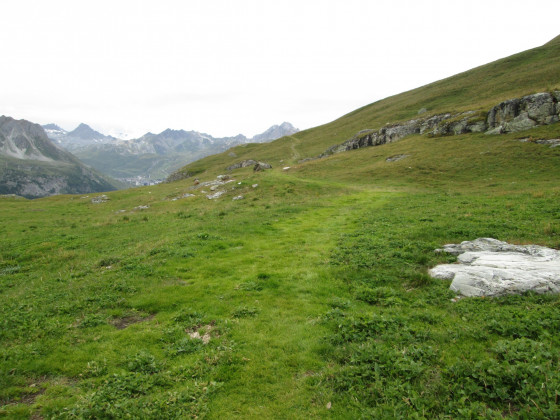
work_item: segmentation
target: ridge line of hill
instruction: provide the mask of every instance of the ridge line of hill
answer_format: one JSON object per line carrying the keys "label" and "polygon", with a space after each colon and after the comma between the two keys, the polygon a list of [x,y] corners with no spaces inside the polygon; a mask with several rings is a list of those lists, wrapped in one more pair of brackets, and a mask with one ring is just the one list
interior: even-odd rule
{"label": "ridge line of hill", "polygon": [[[511,98],[519,98],[540,92],[560,91],[560,35],[544,45],[515,54],[463,72],[458,74],[372,103],[357,109],[328,123],[301,131],[294,135],[300,142],[294,146],[300,157],[311,157],[318,156],[334,145],[340,145],[366,128],[379,130],[391,123],[396,124],[418,118],[419,111],[425,110],[426,114],[434,116],[444,114],[459,115],[473,110],[476,116],[484,112],[484,120],[489,109]],[[293,159],[292,139],[283,138],[267,144],[233,148],[224,153],[204,158],[183,167],[176,172],[180,174],[216,174],[233,163],[230,153],[235,154],[235,161],[251,159],[270,163],[274,167],[284,167],[288,163],[297,163],[302,161]]]}
{"label": "ridge line of hill", "polygon": [[322,153],[319,158],[327,157],[333,154],[369,146],[376,146],[397,141],[409,135],[418,134],[432,136],[442,136],[484,132],[488,134],[501,134],[522,131],[530,128],[557,123],[560,119],[560,107],[558,103],[560,99],[560,91],[555,91],[550,93],[544,92],[504,101],[491,108],[486,114],[473,111],[468,111],[457,114],[445,113],[423,118],[414,119],[401,123],[389,124],[378,130],[365,129],[360,131],[351,138],[340,144],[332,146]]}

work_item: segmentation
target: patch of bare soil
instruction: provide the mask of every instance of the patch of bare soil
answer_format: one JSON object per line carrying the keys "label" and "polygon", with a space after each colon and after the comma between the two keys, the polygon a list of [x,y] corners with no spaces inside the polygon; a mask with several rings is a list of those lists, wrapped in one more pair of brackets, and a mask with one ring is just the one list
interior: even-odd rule
{"label": "patch of bare soil", "polygon": [[187,330],[188,335],[193,339],[198,339],[202,341],[205,345],[209,343],[212,337],[210,333],[214,328],[214,323],[209,323],[211,324],[199,326],[193,330]]}
{"label": "patch of bare soil", "polygon": [[146,316],[139,315],[137,314],[131,315],[113,319],[109,322],[119,330],[124,329],[131,325],[141,322],[145,322],[152,319],[156,316],[153,314]]}

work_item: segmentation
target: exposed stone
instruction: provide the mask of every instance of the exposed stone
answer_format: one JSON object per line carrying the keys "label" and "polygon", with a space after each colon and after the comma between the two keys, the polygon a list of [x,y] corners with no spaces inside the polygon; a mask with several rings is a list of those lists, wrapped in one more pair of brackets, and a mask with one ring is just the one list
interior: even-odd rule
{"label": "exposed stone", "polygon": [[260,162],[259,160],[254,166],[253,170],[256,172],[263,171],[267,169],[271,169],[272,167],[271,165],[265,162]]}
{"label": "exposed stone", "polygon": [[487,125],[485,121],[480,121],[472,123],[466,127],[471,131],[469,132],[476,133],[483,132],[487,130]]}
{"label": "exposed stone", "polygon": [[233,199],[231,200],[237,201],[235,200],[240,200],[244,199],[244,196],[242,195],[238,195],[240,196],[233,197]]}
{"label": "exposed stone", "polygon": [[292,168],[288,166],[287,167],[283,167],[283,171],[286,171]]}
{"label": "exposed stone", "polygon": [[551,93],[539,93],[505,101],[493,107],[489,112],[487,118],[487,124],[489,128],[488,134],[493,134],[513,132],[525,130],[533,127],[537,125],[546,125],[558,122],[560,120],[558,98],[560,92],[556,91]]}
{"label": "exposed stone", "polygon": [[437,266],[429,271],[430,275],[438,279],[452,280],[450,289],[466,297],[479,296],[499,296],[511,294],[519,294],[530,291],[537,293],[560,293],[560,251],[536,245],[514,245],[491,238],[480,238],[473,241],[466,241],[459,244],[444,245],[444,251],[458,256],[458,264],[445,264]]}
{"label": "exposed stone", "polygon": [[223,195],[226,191],[222,190],[220,190],[206,196],[209,200],[218,198]]}
{"label": "exposed stone", "polygon": [[209,187],[211,191],[215,191],[219,185],[220,186],[230,183],[235,182],[235,180],[233,179],[227,179],[223,181],[219,179],[214,180],[202,182],[201,182],[196,186],[191,187],[191,189],[198,189],[206,187]]}
{"label": "exposed stone", "polygon": [[502,102],[491,109],[487,114],[473,111],[469,111],[457,114],[444,113],[424,118],[420,118],[386,126],[378,130],[368,129],[360,131],[351,138],[340,144],[332,146],[318,157],[322,158],[337,153],[366,147],[382,145],[396,141],[413,134],[424,134],[432,136],[443,136],[485,132],[489,134],[499,134],[524,130],[540,125],[560,122],[560,90],[550,93],[539,93]]}
{"label": "exposed stone", "polygon": [[108,201],[109,199],[110,198],[106,195],[105,194],[98,196],[94,197],[91,199],[91,203],[96,204],[104,203]]}
{"label": "exposed stone", "polygon": [[253,183],[252,188],[257,188],[258,186],[258,184],[254,184]]}
{"label": "exposed stone", "polygon": [[448,113],[435,115],[425,119],[416,119],[397,124],[389,125],[379,130],[366,129],[359,132],[353,137],[341,144],[332,146],[319,156],[319,158],[325,157],[333,154],[365,147],[376,146],[394,142],[413,134],[425,134],[433,136],[442,136],[463,134],[473,132],[481,132],[486,130],[486,123],[480,120],[476,113],[472,111],[462,113],[453,115]]}
{"label": "exposed stone", "polygon": [[409,155],[403,154],[398,154],[400,155],[396,155],[386,158],[387,163],[388,162],[395,162],[406,158],[410,156]]}
{"label": "exposed stone", "polygon": [[246,167],[253,166],[258,162],[252,159],[247,159],[249,160],[244,160],[240,162],[234,164],[227,167],[226,170],[230,171],[233,170]]}
{"label": "exposed stone", "polygon": [[220,181],[225,181],[230,179],[231,177],[228,175],[218,175],[216,179]]}
{"label": "exposed stone", "polygon": [[136,207],[132,210],[144,210],[149,209],[149,206],[147,205],[141,205]]}
{"label": "exposed stone", "polygon": [[525,139],[520,139],[521,142],[527,142],[546,145],[550,145],[551,148],[554,148],[560,146],[560,139],[539,139],[523,138]]}
{"label": "exposed stone", "polygon": [[195,195],[194,194],[186,193],[182,195],[183,196],[173,198],[172,201],[177,201],[177,200],[191,197],[195,197]]}

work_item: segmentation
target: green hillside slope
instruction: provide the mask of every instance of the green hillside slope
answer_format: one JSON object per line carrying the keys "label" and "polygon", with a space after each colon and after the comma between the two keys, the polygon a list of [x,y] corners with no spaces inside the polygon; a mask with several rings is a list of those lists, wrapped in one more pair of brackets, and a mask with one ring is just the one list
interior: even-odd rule
{"label": "green hillside slope", "polygon": [[224,168],[239,160],[250,159],[265,160],[276,166],[284,166],[295,163],[303,158],[315,157],[334,144],[341,143],[363,129],[378,129],[389,123],[394,123],[416,118],[420,109],[428,110],[422,117],[446,112],[477,111],[487,111],[493,106],[502,101],[534,93],[560,89],[560,42],[558,37],[543,46],[510,56],[419,88],[390,97],[358,109],[332,122],[276,141],[269,145],[256,145],[233,149],[238,156],[234,158],[225,153],[194,162],[181,170],[183,174],[198,173],[207,169],[210,173],[223,172]]}
{"label": "green hillside slope", "polygon": [[[455,261],[455,257],[433,251],[447,243],[490,237],[516,244],[538,244],[560,249],[560,148],[521,139],[560,139],[560,123],[502,135],[468,134],[440,137],[410,136],[393,143],[346,152],[294,165],[365,128],[377,128],[389,121],[411,118],[421,106],[434,113],[452,109],[485,109],[504,99],[560,86],[557,41],[544,46],[362,108],[331,123],[266,145],[247,145],[188,165],[183,171],[198,176],[149,187],[110,192],[103,201],[90,196],[57,196],[30,201],[0,196],[0,416],[11,418],[93,419],[102,418],[166,419],[191,418],[226,419],[413,418],[560,418],[560,368],[560,295],[529,294],[496,298],[456,298],[447,281],[430,278],[426,271],[437,264]],[[230,179],[215,180],[230,164],[249,158],[272,162],[273,169],[255,173],[251,167],[233,170]],[[527,78],[512,84],[524,70]],[[534,65],[541,78],[528,71]]]}

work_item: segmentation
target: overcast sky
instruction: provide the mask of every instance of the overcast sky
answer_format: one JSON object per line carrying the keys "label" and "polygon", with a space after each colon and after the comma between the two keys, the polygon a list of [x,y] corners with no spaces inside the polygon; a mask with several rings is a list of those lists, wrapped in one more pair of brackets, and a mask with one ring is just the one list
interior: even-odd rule
{"label": "overcast sky", "polygon": [[326,123],[361,106],[527,49],[539,46],[560,34],[560,28],[555,23],[560,13],[560,1],[474,0],[467,1],[375,0],[234,0],[94,0],[7,0],[2,3],[0,114],[43,124],[53,122],[69,130],[84,122],[105,133],[122,131],[138,136],[148,131],[158,133],[167,128],[202,131],[217,136],[243,134],[251,136],[286,120],[303,129]]}

